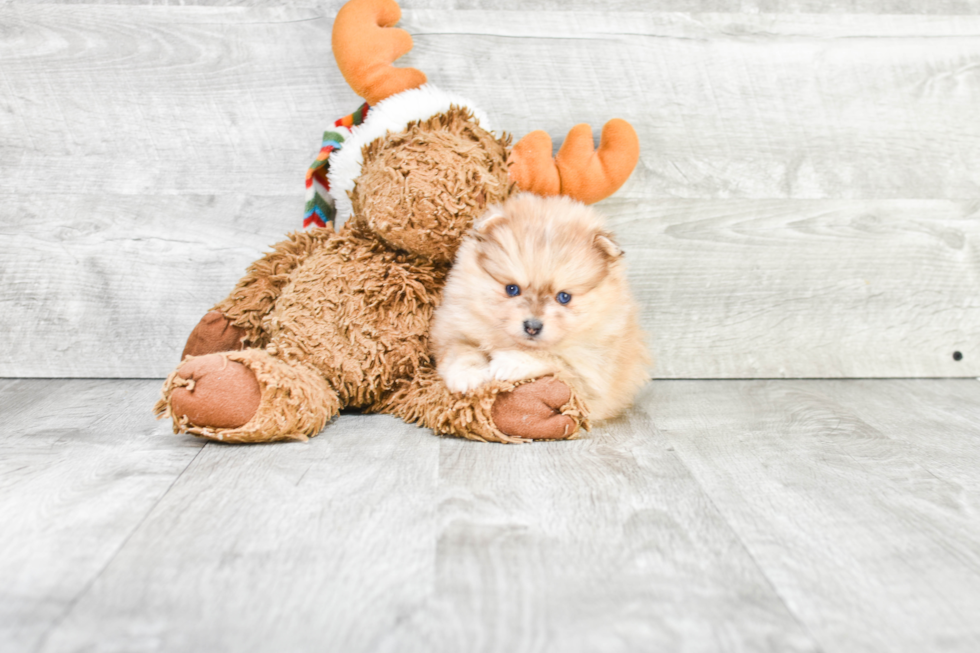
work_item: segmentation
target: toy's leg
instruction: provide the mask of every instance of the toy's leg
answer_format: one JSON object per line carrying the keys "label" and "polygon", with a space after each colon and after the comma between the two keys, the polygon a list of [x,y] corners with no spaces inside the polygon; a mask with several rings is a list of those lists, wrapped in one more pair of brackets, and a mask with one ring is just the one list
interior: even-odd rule
{"label": "toy's leg", "polygon": [[339,410],[339,401],[336,394],[318,371],[301,363],[288,363],[260,349],[247,349],[239,352],[225,352],[186,359],[165,381],[161,399],[155,407],[157,417],[172,417],[175,433],[187,432],[207,438],[227,442],[264,442],[293,439],[303,440],[316,435]]}
{"label": "toy's leg", "polygon": [[475,440],[514,443],[540,439],[574,439],[582,428],[588,428],[584,406],[565,383],[551,376],[521,384],[494,381],[465,395],[449,391],[434,368],[424,368],[412,381],[407,381],[373,408],[379,412],[389,413],[430,428],[439,434],[452,435]]}
{"label": "toy's leg", "polygon": [[331,238],[334,234],[332,226],[289,234],[287,239],[276,244],[272,251],[253,263],[228,297],[216,305],[202,320],[191,334],[183,355],[200,355],[223,351],[238,350],[247,347],[265,347],[269,339],[262,327],[263,320],[273,307],[283,288],[289,281],[291,272]]}

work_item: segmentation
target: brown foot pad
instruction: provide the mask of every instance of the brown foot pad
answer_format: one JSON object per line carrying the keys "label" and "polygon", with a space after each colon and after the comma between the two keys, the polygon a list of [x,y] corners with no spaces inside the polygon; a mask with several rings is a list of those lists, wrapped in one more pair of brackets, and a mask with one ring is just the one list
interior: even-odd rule
{"label": "brown foot pad", "polygon": [[171,410],[175,417],[186,416],[190,423],[196,426],[218,428],[238,428],[248,423],[258,408],[261,398],[261,389],[253,372],[246,366],[216,354],[189,359],[178,368],[176,383],[171,395]]}
{"label": "brown foot pad", "polygon": [[237,351],[243,348],[242,339],[246,331],[232,324],[230,320],[218,311],[211,311],[203,317],[190,334],[181,356],[181,360],[188,355],[199,356],[226,351]]}
{"label": "brown foot pad", "polygon": [[574,434],[578,427],[575,419],[560,413],[561,408],[570,401],[571,393],[566,385],[553,377],[546,377],[520,386],[508,393],[503,393],[498,396],[492,408],[491,415],[497,428],[508,435],[532,439],[564,439]]}

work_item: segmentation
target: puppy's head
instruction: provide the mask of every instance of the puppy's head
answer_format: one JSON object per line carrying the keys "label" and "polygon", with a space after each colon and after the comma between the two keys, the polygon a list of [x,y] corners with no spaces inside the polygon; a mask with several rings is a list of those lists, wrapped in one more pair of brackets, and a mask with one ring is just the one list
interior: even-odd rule
{"label": "puppy's head", "polygon": [[460,267],[465,267],[469,279],[470,301],[481,306],[479,313],[491,329],[496,346],[536,349],[552,347],[573,336],[587,337],[597,323],[612,316],[619,292],[608,292],[622,280],[621,250],[606,231],[598,213],[583,204],[564,197],[545,198],[525,193],[517,195],[501,206],[494,206],[477,222],[461,255]]}

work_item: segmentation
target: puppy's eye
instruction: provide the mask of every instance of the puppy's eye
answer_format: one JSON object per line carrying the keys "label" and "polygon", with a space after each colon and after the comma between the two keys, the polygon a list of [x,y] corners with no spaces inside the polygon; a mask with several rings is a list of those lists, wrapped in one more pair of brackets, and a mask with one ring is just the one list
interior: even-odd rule
{"label": "puppy's eye", "polygon": [[559,303],[563,305],[568,304],[572,298],[570,294],[566,292],[562,291],[557,294],[556,298]]}
{"label": "puppy's eye", "polygon": [[514,284],[510,284],[505,287],[506,295],[513,297],[520,295],[520,287]]}

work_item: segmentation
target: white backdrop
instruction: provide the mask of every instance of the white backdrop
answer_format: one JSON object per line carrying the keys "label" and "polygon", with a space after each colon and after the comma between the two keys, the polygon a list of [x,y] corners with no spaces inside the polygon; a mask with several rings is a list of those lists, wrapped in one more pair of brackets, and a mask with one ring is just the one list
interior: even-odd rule
{"label": "white backdrop", "polygon": [[[631,180],[601,205],[624,245],[657,362],[654,376],[666,378],[964,376],[980,375],[980,3],[969,1],[694,0],[590,2],[416,2],[404,0],[402,25],[415,36],[415,50],[399,62],[426,71],[431,82],[470,98],[490,115],[495,127],[518,136],[544,128],[557,143],[573,124],[623,117],[637,127],[642,159]],[[161,377],[173,367],[189,330],[267,247],[302,224],[303,176],[325,127],[360,104],[333,64],[328,37],[339,2],[259,3],[255,6],[151,6],[134,1],[128,4],[0,3],[0,334],[0,376]]]}

